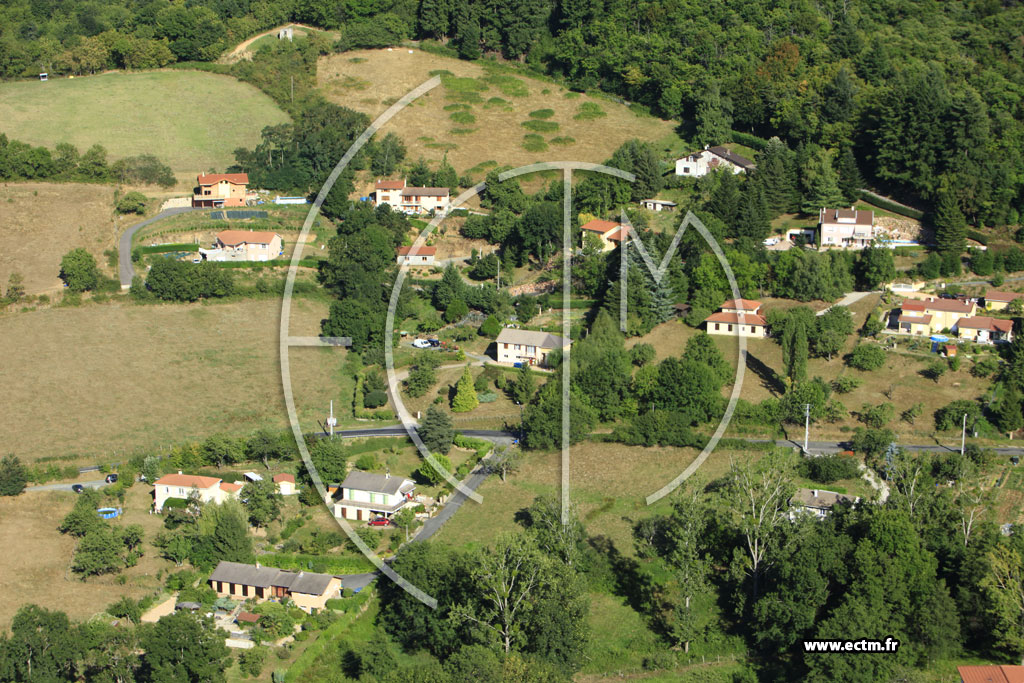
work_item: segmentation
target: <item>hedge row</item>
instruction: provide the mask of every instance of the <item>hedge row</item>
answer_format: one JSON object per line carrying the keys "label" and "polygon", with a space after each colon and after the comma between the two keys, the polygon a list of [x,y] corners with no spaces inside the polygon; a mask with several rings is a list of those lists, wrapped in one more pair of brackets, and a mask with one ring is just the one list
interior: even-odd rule
{"label": "hedge row", "polygon": [[870,194],[863,190],[860,193],[862,199],[867,202],[885,210],[917,220],[921,220],[924,216],[924,212],[918,210],[903,206],[886,198]]}
{"label": "hedge row", "polygon": [[300,571],[309,571],[337,575],[354,574],[370,572],[374,570],[372,563],[362,555],[329,555],[321,556],[308,554],[279,552],[260,555],[257,558],[263,565],[287,570]]}
{"label": "hedge row", "polygon": [[983,245],[988,245],[988,236],[976,230],[972,229],[968,229],[966,234],[968,238],[977,242]]}
{"label": "hedge row", "polygon": [[[212,261],[215,265],[225,268],[242,268],[257,269],[265,267],[286,267],[291,265],[291,259],[273,259],[275,260],[261,261]],[[317,268],[321,260],[319,259],[307,257],[302,259],[298,262],[300,267]]]}
{"label": "hedge row", "polygon": [[733,130],[731,138],[733,142],[746,146],[758,151],[762,150],[768,145],[768,140],[748,133]]}
{"label": "hedge row", "polygon": [[140,254],[152,254],[174,252],[198,252],[200,247],[196,244],[186,243],[179,243],[177,244],[166,244],[146,246],[136,247],[134,251],[136,251]]}

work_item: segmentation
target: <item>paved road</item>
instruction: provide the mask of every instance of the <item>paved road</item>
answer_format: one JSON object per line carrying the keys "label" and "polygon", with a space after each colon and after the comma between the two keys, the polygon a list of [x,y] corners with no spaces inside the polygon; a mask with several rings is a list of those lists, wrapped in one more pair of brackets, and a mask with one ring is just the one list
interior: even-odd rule
{"label": "paved road", "polygon": [[[70,491],[72,484],[68,483],[59,483],[27,487],[24,491],[56,491],[61,490]],[[105,480],[99,480],[84,482],[75,482],[85,487],[98,489],[105,485]]]}
{"label": "paved road", "polygon": [[867,296],[875,292],[852,292],[844,295],[843,298],[834,304],[816,313],[817,317],[823,315],[834,306],[839,306],[839,305],[848,307]]}
{"label": "paved road", "polygon": [[135,273],[131,258],[131,246],[134,235],[141,229],[153,223],[179,214],[202,210],[188,207],[173,208],[163,211],[128,228],[121,236],[119,240],[119,276],[122,289],[130,287]]}

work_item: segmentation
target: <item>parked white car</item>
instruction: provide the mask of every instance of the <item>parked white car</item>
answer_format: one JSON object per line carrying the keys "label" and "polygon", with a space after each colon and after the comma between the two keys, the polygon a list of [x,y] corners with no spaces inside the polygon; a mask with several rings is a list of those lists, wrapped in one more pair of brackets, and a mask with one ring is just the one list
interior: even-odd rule
{"label": "parked white car", "polygon": [[423,349],[432,347],[429,341],[424,339],[417,339],[412,342],[412,347]]}
{"label": "parked white car", "polygon": [[777,245],[779,242],[779,238],[775,237],[771,237],[764,240],[763,245],[767,247]]}

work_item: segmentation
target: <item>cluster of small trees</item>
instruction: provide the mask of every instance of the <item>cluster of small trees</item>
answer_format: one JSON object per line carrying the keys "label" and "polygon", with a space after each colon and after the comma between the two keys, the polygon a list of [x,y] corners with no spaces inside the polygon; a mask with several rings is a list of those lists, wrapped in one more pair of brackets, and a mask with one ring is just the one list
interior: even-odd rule
{"label": "cluster of small trees", "polygon": [[112,182],[139,184],[156,184],[168,187],[176,182],[170,168],[151,155],[133,156],[108,164],[106,150],[100,145],[94,145],[83,153],[69,143],[58,143],[53,151],[43,146],[34,146],[15,140],[11,140],[4,134],[0,133],[0,180],[50,180],[88,182]]}
{"label": "cluster of small trees", "polygon": [[126,567],[135,566],[142,555],[143,528],[136,523],[123,527],[112,525],[98,515],[97,509],[103,506],[99,492],[91,489],[82,492],[77,499],[74,507],[62,521],[58,528],[61,532],[80,539],[70,568],[83,577],[119,572]]}
{"label": "cluster of small trees", "polygon": [[132,295],[143,299],[151,297],[168,301],[189,302],[204,298],[217,298],[229,296],[235,291],[235,281],[231,271],[207,261],[198,264],[174,259],[163,258],[155,261],[146,275],[144,287],[138,287],[133,283]]}

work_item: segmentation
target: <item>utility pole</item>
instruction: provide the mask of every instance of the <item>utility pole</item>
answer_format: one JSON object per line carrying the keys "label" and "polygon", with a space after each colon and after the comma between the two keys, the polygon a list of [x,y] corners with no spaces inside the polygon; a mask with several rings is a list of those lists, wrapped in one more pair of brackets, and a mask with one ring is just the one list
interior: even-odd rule
{"label": "utility pole", "polygon": [[294,77],[293,74],[290,78],[290,102],[294,103]]}
{"label": "utility pole", "polygon": [[811,404],[805,404],[805,436],[803,450],[804,454],[808,454],[809,432],[809,415]]}
{"label": "utility pole", "polygon": [[327,424],[330,438],[333,438],[334,434],[334,427],[336,426],[337,422],[336,418],[333,415],[333,399],[330,402],[330,414],[327,420]]}
{"label": "utility pole", "polygon": [[960,455],[963,456],[965,451],[965,442],[966,426],[966,422],[967,414],[963,414],[962,435],[962,439]]}

